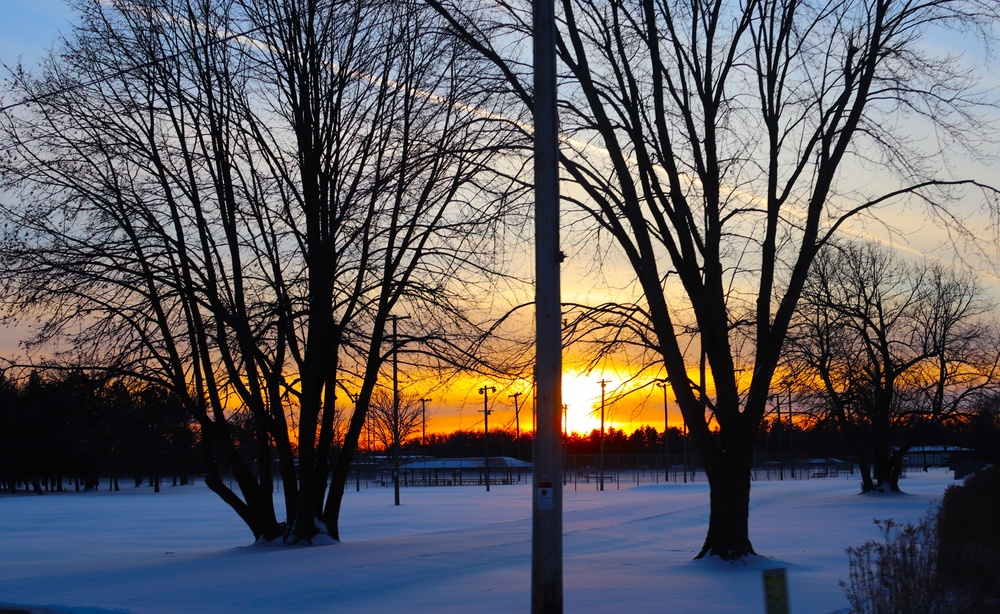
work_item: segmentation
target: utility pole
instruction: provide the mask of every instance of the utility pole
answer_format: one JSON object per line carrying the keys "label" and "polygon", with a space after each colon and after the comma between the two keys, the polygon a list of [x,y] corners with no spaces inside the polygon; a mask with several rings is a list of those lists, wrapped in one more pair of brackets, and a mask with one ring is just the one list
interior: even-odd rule
{"label": "utility pole", "polygon": [[409,319],[409,316],[401,316],[391,315],[387,317],[392,321],[393,380],[393,422],[392,426],[393,444],[393,466],[394,500],[396,506],[400,505],[400,445],[398,373],[398,350],[397,321]]}
{"label": "utility pole", "polygon": [[683,441],[683,473],[684,475],[683,480],[685,484],[688,482],[688,428],[686,424],[686,420],[684,417],[682,411],[683,431],[684,436]]}
{"label": "utility pole", "polygon": [[664,423],[665,462],[665,481],[669,482],[670,463],[669,452],[669,438],[668,427],[669,418],[668,409],[667,390],[669,383],[664,380],[655,382],[657,386],[663,389]]}
{"label": "utility pole", "polygon": [[531,601],[533,614],[563,614],[562,523],[562,486],[563,458],[562,441],[559,435],[559,410],[562,405],[561,390],[562,366],[562,328],[560,266],[564,258],[559,246],[559,154],[556,77],[556,44],[555,0],[533,0],[533,88],[535,216],[535,293],[537,409],[539,422],[534,446],[533,463],[534,484],[532,524],[532,570]]}
{"label": "utility pole", "polygon": [[519,419],[519,414],[518,397],[523,394],[520,392],[516,392],[508,396],[514,399],[515,411],[515,428],[517,447],[517,455],[520,460],[520,442]]}
{"label": "utility pole", "polygon": [[489,456],[489,442],[488,417],[491,412],[488,407],[488,396],[490,391],[496,393],[496,386],[484,386],[480,388],[478,392],[484,396],[484,409],[480,411],[484,414],[484,471],[486,487],[486,491],[490,492]]}
{"label": "utility pole", "polygon": [[602,379],[600,382],[601,388],[601,408],[600,431],[599,477],[598,475],[599,490],[604,492],[604,472],[605,464],[604,460],[605,436],[605,390],[606,384],[611,382]]}
{"label": "utility pole", "polygon": [[783,445],[782,443],[784,427],[781,416],[781,404],[780,393],[779,393],[776,404],[777,416],[777,426],[779,426],[778,446],[779,464],[779,481],[783,481],[784,473],[784,466]]}
{"label": "utility pole", "polygon": [[793,441],[793,434],[794,426],[792,412],[792,390],[791,392],[792,383],[790,379],[786,378],[783,382],[787,390],[789,433],[789,442],[790,460],[791,464],[790,469],[791,475],[791,479],[795,480],[795,465]]}
{"label": "utility pole", "polygon": [[421,398],[420,400],[422,407],[422,431],[421,446],[424,447],[426,446],[426,403],[432,400],[429,398]]}

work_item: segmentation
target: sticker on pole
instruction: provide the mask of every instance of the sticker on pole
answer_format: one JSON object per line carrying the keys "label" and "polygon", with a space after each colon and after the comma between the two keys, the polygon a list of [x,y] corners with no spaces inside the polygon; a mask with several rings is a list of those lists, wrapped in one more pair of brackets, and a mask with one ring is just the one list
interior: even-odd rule
{"label": "sticker on pole", "polygon": [[553,509],[554,501],[552,482],[538,482],[536,489],[536,508],[540,510],[549,510]]}

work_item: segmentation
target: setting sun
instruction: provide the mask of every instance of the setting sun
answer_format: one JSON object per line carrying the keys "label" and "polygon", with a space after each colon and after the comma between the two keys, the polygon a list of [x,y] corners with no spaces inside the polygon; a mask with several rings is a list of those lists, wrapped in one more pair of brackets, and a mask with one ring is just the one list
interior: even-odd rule
{"label": "setting sun", "polygon": [[[601,375],[593,373],[589,374],[577,372],[564,372],[562,380],[562,398],[565,406],[564,427],[569,433],[576,432],[584,435],[595,429],[600,429],[601,423],[600,409],[601,405]],[[609,428],[614,423],[615,413],[613,388],[615,383],[609,381],[605,390],[605,429]]]}

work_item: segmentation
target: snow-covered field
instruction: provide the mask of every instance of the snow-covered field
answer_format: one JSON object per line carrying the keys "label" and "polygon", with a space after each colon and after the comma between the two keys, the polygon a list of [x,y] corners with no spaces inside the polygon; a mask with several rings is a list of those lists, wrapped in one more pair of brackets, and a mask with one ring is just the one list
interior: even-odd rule
{"label": "snow-covered field", "polygon": [[[530,487],[498,486],[488,493],[477,487],[404,488],[401,507],[394,507],[392,489],[377,488],[346,492],[341,528],[343,543],[319,547],[250,547],[251,535],[232,512],[202,485],[166,488],[158,495],[149,488],[94,493],[0,496],[0,606],[78,613],[115,612],[527,612],[530,608]],[[858,496],[856,479],[755,482],[752,493],[751,538],[761,557],[741,565],[692,560],[703,540],[708,518],[708,492],[706,483],[646,485],[603,492],[567,489],[564,504],[564,592],[566,613],[640,612],[712,613],[765,612],[761,569],[786,567],[792,613],[831,613],[848,607],[838,580],[847,578],[846,547],[879,537],[873,519],[913,521],[924,515],[952,481],[950,472],[912,473],[902,483],[906,495]]]}

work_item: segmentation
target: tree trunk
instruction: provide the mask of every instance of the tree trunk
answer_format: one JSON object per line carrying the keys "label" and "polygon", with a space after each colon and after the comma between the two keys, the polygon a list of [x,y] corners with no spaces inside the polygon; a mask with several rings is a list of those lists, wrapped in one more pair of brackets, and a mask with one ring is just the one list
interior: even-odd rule
{"label": "tree trunk", "polygon": [[861,483],[862,491],[861,489],[862,494],[874,491],[876,489],[875,484],[872,478],[871,464],[870,463],[865,455],[858,455],[858,463],[862,484]]}
{"label": "tree trunk", "polygon": [[702,549],[696,558],[700,559],[707,556],[717,556],[723,560],[735,560],[755,553],[749,538],[748,528],[751,468],[750,455],[738,452],[739,456],[724,453],[702,454],[710,487],[710,513],[708,533]]}
{"label": "tree trunk", "polygon": [[869,478],[868,484],[863,483],[863,492],[901,492],[898,483],[901,471],[896,471],[892,459],[888,458],[876,459],[874,465],[875,469],[871,478]]}
{"label": "tree trunk", "polygon": [[888,433],[880,433],[874,442],[873,463],[873,471],[874,490],[880,492],[899,492],[898,480],[901,472],[901,454],[899,459],[900,470],[895,472],[894,467],[898,462],[894,459],[895,454],[889,442]]}

